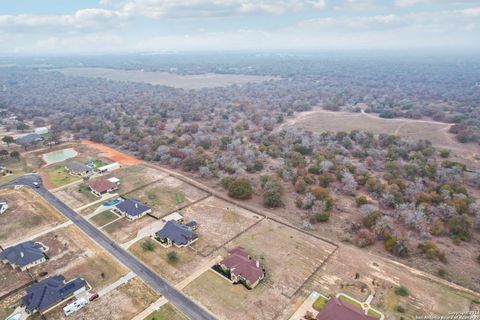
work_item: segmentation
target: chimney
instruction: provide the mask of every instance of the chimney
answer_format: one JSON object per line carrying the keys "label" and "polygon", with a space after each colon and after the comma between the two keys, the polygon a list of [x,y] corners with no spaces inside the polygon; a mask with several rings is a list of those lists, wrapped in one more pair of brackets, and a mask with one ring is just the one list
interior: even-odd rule
{"label": "chimney", "polygon": [[258,259],[256,262],[256,267],[259,268],[260,268],[260,265]]}
{"label": "chimney", "polygon": [[138,208],[138,203],[135,203],[135,208]]}
{"label": "chimney", "polygon": [[24,255],[24,252],[22,251],[21,250],[20,255],[23,259]]}

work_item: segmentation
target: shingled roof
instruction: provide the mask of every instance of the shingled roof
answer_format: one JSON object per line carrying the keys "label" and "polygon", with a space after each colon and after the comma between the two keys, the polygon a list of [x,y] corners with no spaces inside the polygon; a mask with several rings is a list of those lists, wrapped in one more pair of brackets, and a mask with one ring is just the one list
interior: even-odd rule
{"label": "shingled roof", "polygon": [[91,167],[90,169],[87,165],[74,161],[70,162],[66,165],[66,167],[67,169],[74,173],[78,173],[87,172],[91,171]]}
{"label": "shingled roof", "polygon": [[325,306],[316,317],[317,320],[377,320],[377,318],[365,314],[363,310],[359,308],[348,302],[336,297],[332,297]]}
{"label": "shingled roof", "polygon": [[27,241],[16,245],[9,247],[0,253],[0,260],[7,260],[11,264],[22,268],[34,262],[44,258],[44,254],[43,247],[40,243],[31,241]]}
{"label": "shingled roof", "polygon": [[116,206],[118,210],[130,216],[137,216],[151,209],[149,207],[138,200],[134,199],[125,199],[127,200],[123,201]]}
{"label": "shingled roof", "polygon": [[22,299],[24,305],[26,310],[31,313],[37,311],[42,311],[46,310],[67,298],[75,292],[80,289],[87,286],[85,279],[77,278],[65,284],[65,278],[61,275],[57,275],[43,280],[31,286],[26,289],[27,294]]}
{"label": "shingled roof", "polygon": [[168,221],[162,229],[154,234],[158,237],[163,241],[169,239],[173,243],[177,245],[185,245],[194,239],[198,238],[198,235],[187,227],[182,225],[175,221]]}
{"label": "shingled roof", "polygon": [[236,247],[235,249],[231,250],[229,255],[223,260],[219,263],[230,269],[231,273],[244,278],[250,283],[252,284],[258,281],[265,274],[262,268],[256,260],[250,258],[250,257],[243,247]]}
{"label": "shingled roof", "polygon": [[110,190],[113,190],[117,188],[117,185],[107,179],[102,178],[98,178],[96,179],[90,180],[88,184],[90,188],[101,194],[106,192]]}

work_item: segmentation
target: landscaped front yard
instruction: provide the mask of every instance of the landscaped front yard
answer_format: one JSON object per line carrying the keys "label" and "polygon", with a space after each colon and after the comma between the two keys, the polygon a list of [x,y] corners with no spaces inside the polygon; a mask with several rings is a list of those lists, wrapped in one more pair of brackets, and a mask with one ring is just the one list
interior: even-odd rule
{"label": "landscaped front yard", "polygon": [[[173,283],[177,283],[189,276],[198,266],[202,264],[206,259],[195,253],[192,249],[187,247],[179,248],[172,246],[168,248],[164,248],[155,240],[148,238],[143,238],[131,246],[129,250],[138,258],[160,275]],[[169,252],[175,252],[177,258],[175,262],[167,256]],[[152,245],[144,246],[146,241]]]}

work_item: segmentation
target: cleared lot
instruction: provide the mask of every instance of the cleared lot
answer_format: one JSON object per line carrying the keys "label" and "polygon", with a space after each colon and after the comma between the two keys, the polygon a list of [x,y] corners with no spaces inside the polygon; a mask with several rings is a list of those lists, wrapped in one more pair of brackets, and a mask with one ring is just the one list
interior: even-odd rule
{"label": "cleared lot", "polygon": [[[56,308],[53,312],[48,314],[48,319],[69,319],[75,320],[88,319],[102,319],[129,320],[161,297],[136,277],[125,284],[112,291],[106,295],[94,301],[81,310],[71,315],[67,318],[64,316],[61,308]],[[171,317],[171,320],[176,319]]]}
{"label": "cleared lot", "polygon": [[[318,268],[334,247],[316,238],[270,220],[263,220],[226,245],[229,250],[239,245],[243,247],[255,258],[259,259],[266,269],[266,278],[254,290],[247,290],[241,285],[232,285],[224,279],[211,271],[205,273],[195,280],[185,288],[185,292],[192,296],[209,309],[223,319],[288,319],[286,309],[291,303],[291,297]],[[226,256],[226,250],[222,250],[222,254]]]}
{"label": "cleared lot", "polygon": [[128,271],[109,255],[109,254],[99,247],[76,227],[72,225],[47,234],[35,239],[46,245],[49,249],[46,253],[49,257],[48,261],[37,266],[31,269],[32,273],[38,276],[44,272],[48,272],[48,274],[62,274],[68,279],[76,277],[84,277],[95,290],[115,281]]}
{"label": "cleared lot", "polygon": [[0,198],[8,202],[9,208],[4,214],[0,216],[0,244],[6,245],[21,241],[27,237],[46,230],[67,220],[64,217],[34,192],[27,188],[22,188],[18,190],[10,189],[0,190]]}
{"label": "cleared lot", "polygon": [[13,269],[8,265],[0,263],[0,284],[1,282],[0,291],[0,297],[32,281],[32,279],[27,272],[23,272],[18,269]]}
{"label": "cleared lot", "polygon": [[[385,314],[386,319],[398,319],[401,315],[406,319],[413,319],[417,316],[430,314],[445,315],[452,311],[464,312],[480,306],[473,301],[480,301],[480,296],[474,296],[464,292],[458,291],[444,285],[422,277],[417,270],[409,269],[385,258],[376,256],[353,247],[341,246],[320,271],[316,273],[312,280],[306,287],[305,294],[308,294],[310,290],[315,290],[326,295],[332,295],[341,291],[349,294],[362,302],[372,290],[375,295],[373,305]],[[395,288],[401,285],[407,287],[410,294],[406,297],[402,297],[395,294]],[[405,309],[405,313],[400,313],[396,311],[398,304]],[[361,290],[362,284],[369,289],[363,292]],[[358,271],[359,279],[355,279],[355,275]]]}
{"label": "cleared lot", "polygon": [[187,204],[207,196],[205,192],[170,176],[167,176],[154,183],[129,193],[125,194],[125,197],[138,199],[147,204],[152,208],[152,215],[159,217],[165,216],[167,214],[178,209]]}
{"label": "cleared lot", "polygon": [[198,224],[198,228],[196,232],[199,234],[199,240],[194,243],[194,248],[203,255],[208,255],[254,224],[260,221],[262,217],[257,215],[250,211],[236,207],[220,199],[214,197],[210,197],[184,210],[185,221],[190,221],[195,220]]}
{"label": "cleared lot", "polygon": [[103,177],[109,179],[107,178],[115,177],[120,179],[119,191],[116,192],[120,194],[125,194],[149,184],[158,180],[163,179],[167,177],[167,175],[159,170],[153,169],[142,164],[138,164],[122,168],[114,171]]}

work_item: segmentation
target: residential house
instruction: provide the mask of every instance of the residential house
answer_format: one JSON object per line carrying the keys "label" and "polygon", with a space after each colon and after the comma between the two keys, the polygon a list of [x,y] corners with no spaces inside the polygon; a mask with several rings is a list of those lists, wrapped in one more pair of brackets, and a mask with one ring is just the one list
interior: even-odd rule
{"label": "residential house", "polygon": [[[186,225],[183,225],[175,221],[169,220],[164,226],[161,230],[155,233],[155,238],[162,243],[167,246],[171,246],[172,244],[178,247],[182,247],[187,246],[199,239],[198,236],[193,230],[193,229]],[[196,221],[194,224],[196,228]]]}
{"label": "residential house", "polygon": [[0,260],[5,264],[10,264],[14,268],[19,268],[23,271],[34,266],[46,261],[46,254],[45,256],[46,247],[40,243],[31,241],[27,241],[7,248],[4,251],[0,252]]}
{"label": "residential house", "polygon": [[0,215],[4,213],[5,213],[8,208],[9,207],[7,202],[4,200],[0,200]]}
{"label": "residential house", "polygon": [[17,138],[15,142],[20,145],[25,146],[25,147],[30,145],[35,144],[42,141],[43,139],[39,134],[35,133],[31,133]]}
{"label": "residential house", "polygon": [[88,284],[83,278],[76,278],[66,283],[63,275],[57,275],[45,279],[31,286],[26,289],[26,294],[22,299],[22,301],[26,311],[30,314],[37,312],[45,313],[58,305],[74,296],[83,292],[87,289]]}
{"label": "residential house", "polygon": [[65,168],[70,174],[79,176],[84,177],[92,173],[92,169],[86,165],[75,161],[70,161],[65,167]]}
{"label": "residential house", "polygon": [[118,213],[127,217],[127,219],[132,220],[138,219],[142,217],[151,212],[151,208],[146,205],[138,200],[134,199],[127,199],[117,204],[114,210]]}
{"label": "residential house", "polygon": [[106,179],[100,178],[96,178],[98,179],[93,179],[88,182],[88,185],[92,193],[99,197],[101,197],[103,194],[118,190],[118,185]]}
{"label": "residential house", "polygon": [[230,272],[230,278],[235,284],[240,282],[244,283],[247,288],[254,288],[265,276],[265,271],[258,261],[251,258],[244,248],[240,247],[236,247],[228,253],[230,254],[220,262],[219,265],[224,272]]}
{"label": "residential house", "polygon": [[348,302],[336,297],[332,297],[318,314],[316,320],[373,320],[379,320],[372,316],[365,314],[364,310],[361,309]]}
{"label": "residential house", "polygon": [[120,164],[116,162],[110,164],[97,168],[97,170],[100,174],[101,173],[109,172],[120,168]]}

